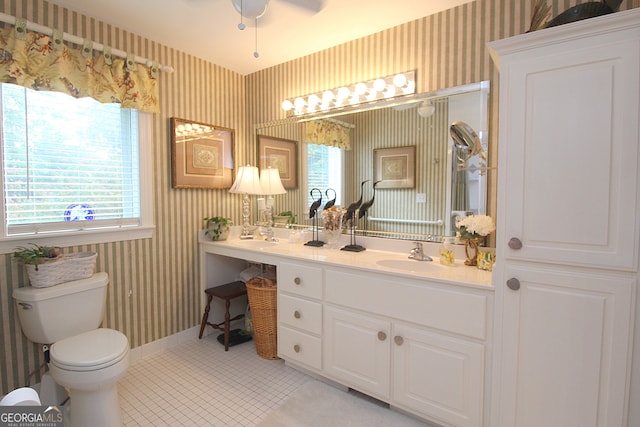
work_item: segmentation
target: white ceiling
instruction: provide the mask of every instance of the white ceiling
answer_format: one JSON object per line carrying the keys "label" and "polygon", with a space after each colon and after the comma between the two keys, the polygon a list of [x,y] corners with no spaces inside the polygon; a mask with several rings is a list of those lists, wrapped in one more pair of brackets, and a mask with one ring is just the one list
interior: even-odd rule
{"label": "white ceiling", "polygon": [[50,2],[87,15],[168,46],[230,69],[244,75],[393,27],[474,0],[315,0],[322,2],[323,8],[316,14],[295,4],[315,1],[313,0],[270,0],[266,13],[258,21],[257,42],[259,57],[254,57],[256,38],[255,25],[244,18],[247,28],[241,32],[237,26],[241,18],[230,0],[49,0]]}

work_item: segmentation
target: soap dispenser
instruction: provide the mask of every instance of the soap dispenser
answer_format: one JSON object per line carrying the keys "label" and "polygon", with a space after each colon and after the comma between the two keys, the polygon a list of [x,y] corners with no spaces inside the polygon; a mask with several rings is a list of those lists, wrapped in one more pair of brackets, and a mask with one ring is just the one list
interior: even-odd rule
{"label": "soap dispenser", "polygon": [[444,265],[454,265],[453,239],[449,237],[445,237],[442,242],[440,248],[439,252],[440,258],[440,263]]}

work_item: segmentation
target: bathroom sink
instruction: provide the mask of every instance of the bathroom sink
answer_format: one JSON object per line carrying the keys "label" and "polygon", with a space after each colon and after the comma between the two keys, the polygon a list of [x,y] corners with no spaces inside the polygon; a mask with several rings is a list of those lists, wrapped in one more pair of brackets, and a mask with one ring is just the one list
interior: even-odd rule
{"label": "bathroom sink", "polygon": [[420,261],[405,259],[407,260],[387,259],[377,261],[377,265],[383,267],[401,271],[413,272],[417,273],[426,272],[432,272],[444,268],[443,266],[438,263],[434,261]]}

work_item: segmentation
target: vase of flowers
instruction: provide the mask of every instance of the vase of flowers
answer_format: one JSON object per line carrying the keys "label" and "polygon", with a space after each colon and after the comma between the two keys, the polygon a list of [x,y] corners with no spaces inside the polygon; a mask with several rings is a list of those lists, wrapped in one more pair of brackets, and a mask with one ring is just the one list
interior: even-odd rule
{"label": "vase of flowers", "polygon": [[457,236],[465,241],[465,252],[466,256],[465,265],[476,266],[477,264],[478,246],[483,242],[487,235],[495,231],[495,225],[491,217],[486,215],[472,215],[464,218],[455,224],[458,228]]}

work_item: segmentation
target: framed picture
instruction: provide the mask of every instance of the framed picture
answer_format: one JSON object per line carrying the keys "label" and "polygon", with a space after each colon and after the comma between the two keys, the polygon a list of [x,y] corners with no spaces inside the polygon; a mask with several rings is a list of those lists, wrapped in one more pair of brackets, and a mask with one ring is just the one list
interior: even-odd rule
{"label": "framed picture", "polygon": [[278,168],[282,183],[285,189],[292,189],[297,188],[297,142],[295,141],[261,135],[258,135],[258,142],[259,168],[262,169],[267,167]]}
{"label": "framed picture", "polygon": [[183,188],[226,189],[231,188],[233,177],[233,152],[234,130],[211,125],[178,118],[171,118],[170,123],[172,158],[172,188]]}
{"label": "framed picture", "polygon": [[416,146],[406,146],[404,147],[374,149],[374,171],[375,181],[380,181],[376,188],[415,188],[415,158]]}

